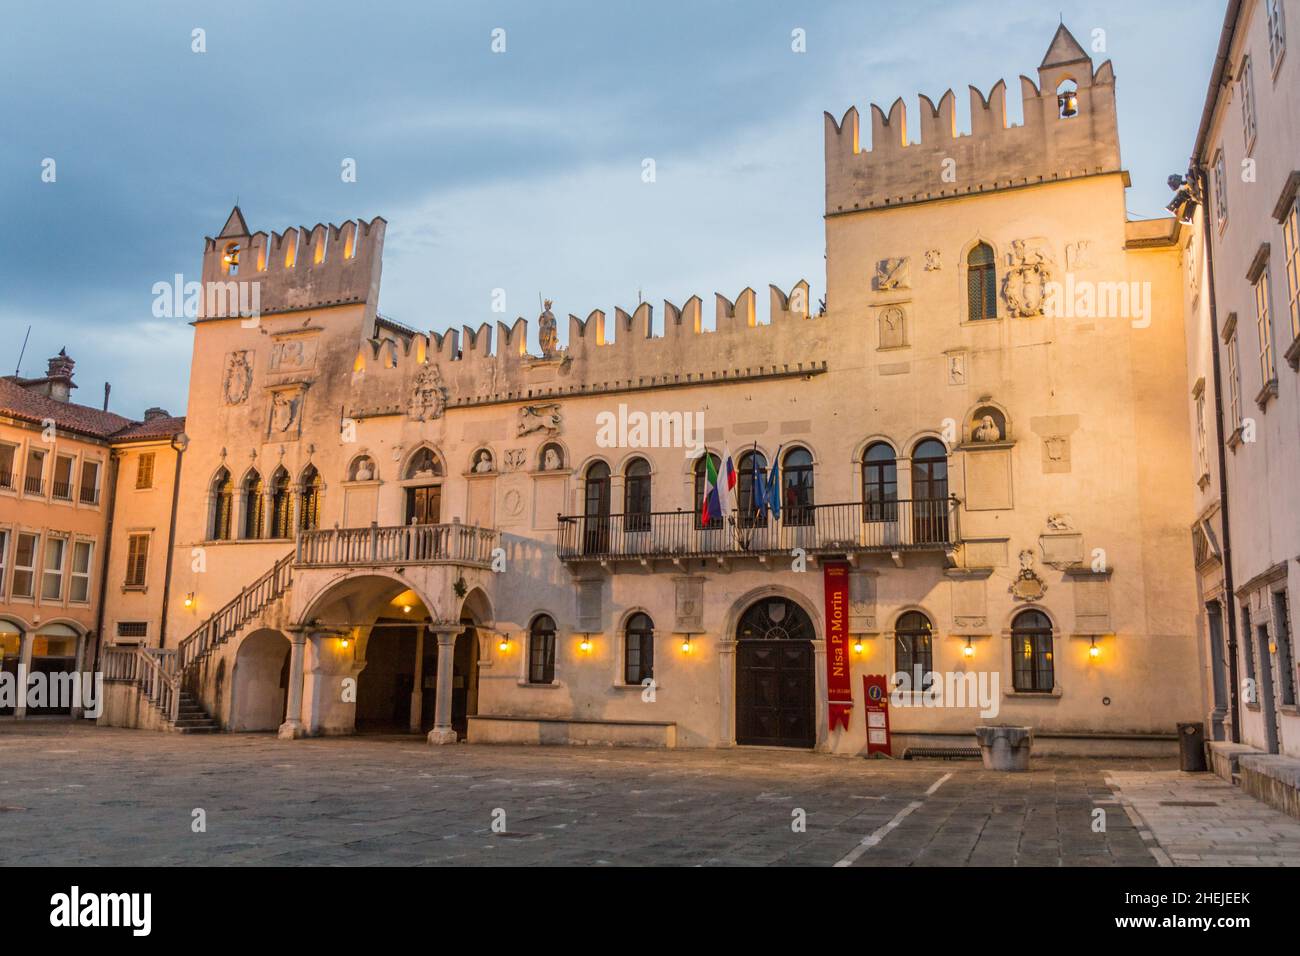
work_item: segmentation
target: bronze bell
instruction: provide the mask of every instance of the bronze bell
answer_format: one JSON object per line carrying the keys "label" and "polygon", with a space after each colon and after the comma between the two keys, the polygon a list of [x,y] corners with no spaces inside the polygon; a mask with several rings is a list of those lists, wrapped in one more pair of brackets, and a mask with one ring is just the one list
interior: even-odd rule
{"label": "bronze bell", "polygon": [[1070,90],[1063,93],[1058,96],[1058,102],[1061,118],[1069,118],[1078,114],[1078,98],[1077,91]]}

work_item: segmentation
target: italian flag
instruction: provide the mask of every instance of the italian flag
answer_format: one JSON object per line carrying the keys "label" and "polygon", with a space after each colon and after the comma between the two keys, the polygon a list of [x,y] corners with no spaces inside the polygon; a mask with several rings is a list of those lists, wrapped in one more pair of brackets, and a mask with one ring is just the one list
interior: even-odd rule
{"label": "italian flag", "polygon": [[710,527],[712,522],[722,522],[728,512],[732,510],[734,492],[737,482],[737,471],[728,449],[724,449],[719,465],[715,464],[714,457],[705,451],[705,472],[706,476],[701,516],[701,524],[705,527]]}

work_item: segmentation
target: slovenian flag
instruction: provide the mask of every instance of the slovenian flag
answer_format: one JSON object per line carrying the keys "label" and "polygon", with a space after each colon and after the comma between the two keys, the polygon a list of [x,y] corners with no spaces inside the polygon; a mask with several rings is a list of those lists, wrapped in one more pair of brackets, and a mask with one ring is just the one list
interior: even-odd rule
{"label": "slovenian flag", "polygon": [[701,515],[701,524],[708,528],[713,521],[721,522],[724,517],[732,508],[732,503],[737,480],[737,472],[729,450],[724,449],[720,462],[715,464],[714,456],[706,452],[705,457],[706,477]]}

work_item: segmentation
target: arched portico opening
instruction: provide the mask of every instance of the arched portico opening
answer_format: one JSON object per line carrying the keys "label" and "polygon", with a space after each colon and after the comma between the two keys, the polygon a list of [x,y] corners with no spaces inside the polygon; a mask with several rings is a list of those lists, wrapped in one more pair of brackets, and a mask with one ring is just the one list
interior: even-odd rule
{"label": "arched portico opening", "polygon": [[735,740],[740,744],[812,748],[817,742],[816,699],[816,658],[813,641],[817,639],[816,627],[810,614],[795,600],[773,593],[753,601],[740,614],[735,628],[736,651],[735,691]]}
{"label": "arched portico opening", "polygon": [[236,654],[233,674],[229,729],[237,732],[276,731],[286,718],[289,662],[292,643],[285,635],[276,630],[262,629],[253,632],[242,641]]}

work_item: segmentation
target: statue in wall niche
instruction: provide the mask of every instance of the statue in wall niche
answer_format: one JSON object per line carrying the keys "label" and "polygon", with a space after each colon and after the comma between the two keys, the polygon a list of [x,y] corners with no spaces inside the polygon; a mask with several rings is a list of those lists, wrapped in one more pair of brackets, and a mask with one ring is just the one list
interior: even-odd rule
{"label": "statue in wall niche", "polygon": [[876,265],[876,274],[875,279],[877,291],[887,291],[909,289],[910,281],[909,257],[897,257],[879,260]]}
{"label": "statue in wall niche", "polygon": [[439,367],[432,363],[427,363],[421,367],[416,377],[408,404],[407,414],[410,419],[418,421],[436,420],[442,416],[446,406],[447,390],[443,382]]}
{"label": "statue in wall niche", "polygon": [[1002,438],[1001,429],[992,415],[986,414],[981,418],[979,426],[974,430],[973,437],[976,442],[987,443],[999,442]]}
{"label": "statue in wall niche", "polygon": [[547,471],[560,470],[563,466],[563,459],[560,451],[555,445],[549,445],[544,448],[541,466],[541,470]]}
{"label": "statue in wall niche", "polygon": [[494,470],[493,458],[491,452],[485,449],[483,449],[476,453],[474,464],[472,469],[474,473],[480,474],[489,473]]}
{"label": "statue in wall niche", "polygon": [[1009,314],[1013,317],[1030,317],[1043,314],[1047,283],[1052,281],[1052,267],[1045,240],[1039,239],[1013,239],[1009,260],[1009,267],[1003,283],[1003,295],[1007,303]]}
{"label": "statue in wall niche", "polygon": [[925,271],[937,271],[941,270],[941,252],[937,249],[925,250],[924,257],[924,267]]}
{"label": "statue in wall niche", "polygon": [[355,475],[354,480],[359,481],[369,481],[373,479],[374,475],[373,463],[369,457],[362,457],[358,462]]}
{"label": "statue in wall niche", "polygon": [[539,343],[543,357],[551,357],[556,353],[558,345],[557,322],[551,310],[552,300],[544,300],[544,307],[539,319]]}
{"label": "statue in wall niche", "polygon": [[241,405],[247,398],[250,390],[252,379],[251,352],[244,350],[229,353],[223,383],[223,395],[227,405]]}
{"label": "statue in wall niche", "polygon": [[521,437],[539,431],[543,431],[549,436],[554,436],[560,434],[562,422],[558,403],[547,403],[520,407],[518,412],[517,435]]}

